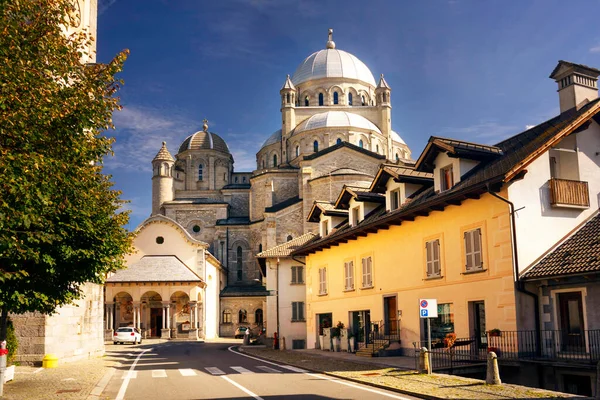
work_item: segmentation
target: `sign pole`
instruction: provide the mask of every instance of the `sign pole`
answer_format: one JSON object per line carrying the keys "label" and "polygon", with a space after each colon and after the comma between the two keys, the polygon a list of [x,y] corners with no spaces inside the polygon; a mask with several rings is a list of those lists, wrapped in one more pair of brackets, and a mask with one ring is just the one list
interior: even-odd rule
{"label": "sign pole", "polygon": [[432,372],[432,358],[431,349],[432,351],[431,344],[431,333],[430,318],[427,318],[428,341],[428,358],[429,356],[428,374],[431,374]]}

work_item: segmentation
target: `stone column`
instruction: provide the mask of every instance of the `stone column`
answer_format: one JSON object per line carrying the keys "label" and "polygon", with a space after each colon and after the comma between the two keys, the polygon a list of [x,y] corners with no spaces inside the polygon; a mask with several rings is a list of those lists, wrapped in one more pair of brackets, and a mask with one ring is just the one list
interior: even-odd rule
{"label": "stone column", "polygon": [[136,326],[137,312],[137,306],[134,302],[132,311],[133,315],[133,324],[134,328]]}
{"label": "stone column", "polygon": [[161,338],[164,339],[170,339],[170,335],[169,322],[168,320],[169,316],[168,308],[170,307],[170,302],[168,301],[164,301],[166,302],[162,302],[162,312],[163,316],[162,321]]}
{"label": "stone column", "polygon": [[141,312],[141,304],[140,302],[136,302],[135,304],[134,302],[134,327],[138,329],[139,330],[141,326],[141,320],[140,322]]}
{"label": "stone column", "polygon": [[195,301],[190,301],[190,321],[191,325],[190,330],[188,336],[189,339],[197,340],[198,339],[197,318],[197,302]]}
{"label": "stone column", "polygon": [[105,329],[105,341],[109,341],[113,340],[113,336],[114,332],[113,327],[113,312],[114,302],[106,302],[105,305],[106,314]]}

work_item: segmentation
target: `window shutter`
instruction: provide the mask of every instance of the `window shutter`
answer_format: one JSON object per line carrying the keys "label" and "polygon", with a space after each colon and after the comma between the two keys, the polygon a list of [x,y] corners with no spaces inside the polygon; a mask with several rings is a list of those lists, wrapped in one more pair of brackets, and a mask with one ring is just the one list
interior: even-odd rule
{"label": "window shutter", "polygon": [[349,264],[350,285],[350,289],[353,289],[354,287],[354,271],[353,262],[352,260]]}
{"label": "window shutter", "polygon": [[432,246],[433,258],[433,274],[437,276],[441,276],[440,259],[440,243],[439,239],[433,242],[431,248]]}
{"label": "window shutter", "polygon": [[473,263],[474,268],[481,268],[482,266],[481,242],[481,229],[476,229],[473,233],[473,242],[474,246],[473,250],[474,254],[474,265]]}
{"label": "window shutter", "polygon": [[304,283],[304,275],[303,268],[304,267],[301,266],[297,267],[297,273],[298,283]]}
{"label": "window shutter", "polygon": [[305,319],[304,314],[304,302],[298,302],[298,308],[299,320],[303,320]]}
{"label": "window shutter", "polygon": [[292,302],[292,320],[297,320],[297,304],[296,302]]}
{"label": "window shutter", "polygon": [[473,231],[468,231],[464,233],[465,246],[466,264],[466,270],[468,271],[472,269],[474,267],[473,262],[473,247],[472,245]]}
{"label": "window shutter", "polygon": [[433,260],[432,247],[432,242],[426,242],[426,270],[427,276],[431,276],[433,273],[432,258]]}

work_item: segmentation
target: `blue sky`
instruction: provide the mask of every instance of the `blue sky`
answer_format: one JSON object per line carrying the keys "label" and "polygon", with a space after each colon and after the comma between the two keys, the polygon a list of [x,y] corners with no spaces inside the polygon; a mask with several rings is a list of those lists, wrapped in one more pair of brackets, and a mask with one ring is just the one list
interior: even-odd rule
{"label": "blue sky", "polygon": [[121,75],[126,84],[120,93],[124,110],[114,115],[115,155],[105,160],[106,172],[110,173],[132,211],[129,228],[133,229],[151,213],[151,161],[164,139],[173,155],[184,138],[201,128],[203,117],[209,120],[210,130],[223,137],[234,155],[236,171],[252,171],[255,166],[255,154],[264,140],[280,127],[279,90],[285,80],[308,55],[325,47],[328,28],[333,28],[337,48],[350,52],[363,61],[377,78],[382,72],[392,89],[392,125],[410,147],[416,159],[430,135],[438,135],[485,143],[494,143],[558,114],[556,84],[547,78],[559,59],[600,67],[600,31],[595,29],[600,2],[582,1],[575,4],[551,0],[529,1],[432,1],[368,1],[224,0],[216,1],[184,0],[99,0],[98,61],[105,62],[126,47],[132,52]]}

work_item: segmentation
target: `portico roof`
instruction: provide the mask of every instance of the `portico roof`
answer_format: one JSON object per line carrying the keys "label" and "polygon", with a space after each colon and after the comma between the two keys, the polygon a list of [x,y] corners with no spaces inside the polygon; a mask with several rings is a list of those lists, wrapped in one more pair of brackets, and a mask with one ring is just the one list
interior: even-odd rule
{"label": "portico roof", "polygon": [[120,270],[106,280],[107,283],[142,282],[202,282],[202,279],[187,266],[177,257],[173,255],[160,255],[154,256],[150,255],[146,255],[137,262],[122,270]]}

